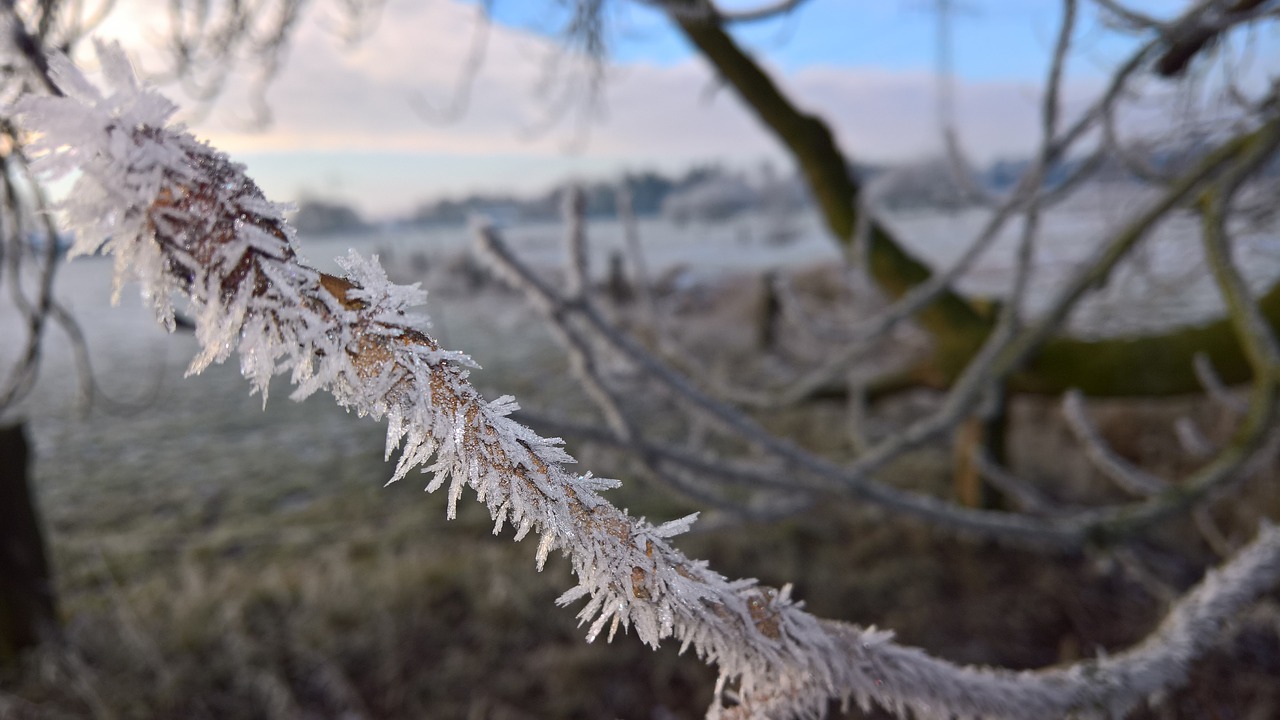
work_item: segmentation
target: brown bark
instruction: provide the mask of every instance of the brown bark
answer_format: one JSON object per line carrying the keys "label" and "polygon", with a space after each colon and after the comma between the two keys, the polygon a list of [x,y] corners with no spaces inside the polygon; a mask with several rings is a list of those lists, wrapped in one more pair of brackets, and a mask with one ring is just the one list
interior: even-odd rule
{"label": "brown bark", "polygon": [[[1182,75],[1193,59],[1215,43],[1221,29],[1197,23],[1172,28],[1169,32],[1170,39],[1167,47],[1155,64],[1157,74],[1167,78],[1172,78]],[[1262,5],[1267,0],[1238,0],[1225,10],[1229,14],[1248,12]]]}

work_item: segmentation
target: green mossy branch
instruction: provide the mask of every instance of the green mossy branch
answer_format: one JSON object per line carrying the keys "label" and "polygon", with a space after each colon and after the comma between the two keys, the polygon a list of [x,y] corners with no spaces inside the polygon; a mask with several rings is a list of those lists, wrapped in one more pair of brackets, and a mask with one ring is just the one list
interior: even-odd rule
{"label": "green mossy branch", "polygon": [[[860,189],[849,168],[847,160],[826,123],[819,118],[798,110],[763,70],[719,24],[704,19],[676,14],[673,19],[687,38],[735,90],[760,121],[774,133],[796,160],[811,189],[829,229],[848,249],[854,241],[857,220],[856,199]],[[893,297],[898,297],[930,277],[931,271],[926,264],[906,251],[887,229],[873,221],[868,234],[869,271],[881,288]],[[951,291],[944,291],[917,316],[920,323],[933,333],[957,330],[985,335],[990,323],[968,301]]]}
{"label": "green mossy branch", "polygon": [[[1010,378],[1011,392],[1056,394],[1074,387],[1091,396],[1162,396],[1202,392],[1191,361],[1198,352],[1207,355],[1225,382],[1235,384],[1247,381],[1251,373],[1227,318],[1213,322],[1151,336],[1090,340],[1057,336],[1045,340],[1032,359]],[[828,126],[819,118],[799,110],[752,57],[712,18],[672,13],[673,23],[793,156],[811,188],[828,229],[847,248],[854,243],[859,185],[849,170],[850,160],[840,149]],[[920,386],[949,387],[969,363],[994,327],[994,314],[983,311],[981,300],[968,300],[952,291],[944,291],[914,317],[935,339],[931,358],[911,373]],[[886,227],[873,221],[868,234],[869,274],[886,294],[895,299],[928,280],[933,273],[925,263],[910,254]],[[1280,288],[1277,284],[1259,303],[1271,326],[1280,328]],[[815,394],[829,397],[835,388],[816,389]]]}

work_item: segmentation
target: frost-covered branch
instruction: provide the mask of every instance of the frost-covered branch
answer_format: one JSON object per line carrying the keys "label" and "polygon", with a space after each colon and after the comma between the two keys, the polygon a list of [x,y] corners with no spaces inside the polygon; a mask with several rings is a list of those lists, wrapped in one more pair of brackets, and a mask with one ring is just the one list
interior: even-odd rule
{"label": "frost-covered branch", "polygon": [[1151,496],[1167,490],[1170,486],[1164,480],[1130,463],[1114,451],[1088,416],[1083,395],[1074,389],[1063,396],[1062,411],[1068,426],[1082,447],[1085,454],[1094,464],[1101,471],[1118,486],[1132,494],[1140,496]]}
{"label": "frost-covered branch", "polygon": [[[1181,598],[1151,635],[1129,650],[1113,656],[1040,671],[1018,672],[960,667],[901,646],[840,623],[822,622],[852,664],[841,679],[855,688],[874,686],[878,692],[869,696],[860,691],[843,692],[866,707],[872,699],[904,718],[912,711],[919,718],[979,717],[984,718],[1120,718],[1128,711],[1183,681],[1193,660],[1211,646],[1221,627],[1257,597],[1280,580],[1280,530],[1266,525],[1255,540],[1219,570],[1211,571],[1198,586]],[[822,680],[793,676],[783,682],[775,693],[747,698],[740,706],[721,713],[720,718],[790,718],[801,698],[816,696]],[[809,716],[820,717],[818,708],[812,708]]]}
{"label": "frost-covered branch", "polygon": [[427,490],[448,487],[450,518],[465,488],[474,491],[495,519],[495,533],[510,522],[517,538],[539,534],[538,566],[557,548],[570,558],[578,584],[559,599],[560,605],[587,600],[578,617],[590,624],[588,639],[631,628],[650,646],[671,637],[720,667],[722,692],[711,712],[714,717],[818,717],[830,697],[844,697],[923,717],[1057,718],[1070,713],[1113,715],[1184,680],[1188,663],[1213,642],[1220,624],[1280,579],[1280,531],[1264,526],[1255,542],[1178,604],[1155,634],[1135,649],[1112,658],[1029,674],[955,666],[893,643],[890,633],[816,619],[790,598],[790,589],[772,590],[749,580],[729,580],[675,549],[668,540],[688,528],[693,516],[656,526],[616,509],[599,494],[617,483],[567,471],[571,459],[556,440],[543,439],[508,417],[517,405],[509,396],[486,402],[468,382],[467,356],[440,348],[411,309],[425,298],[419,288],[392,285],[376,261],[353,254],[342,261],[345,277],[323,274],[302,263],[281,213],[229,158],[167,123],[175,106],[139,86],[118,48],[98,50],[112,89],[103,94],[63,58],[51,58],[51,74],[68,97],[28,98],[18,107],[28,129],[39,135],[40,164],[51,175],[81,172],[63,209],[78,232],[74,253],[109,252],[116,260],[116,295],[125,281],[138,281],[161,321],[172,327],[175,296],[190,302],[202,350],[191,364],[192,373],[238,353],[242,372],[264,397],[273,375],[289,374],[296,399],[325,389],[343,406],[388,422],[387,455],[404,446],[392,480],[418,468],[432,475]]}
{"label": "frost-covered branch", "polygon": [[1235,416],[1243,416],[1247,411],[1247,405],[1231,393],[1214,368],[1211,359],[1204,353],[1197,353],[1193,359],[1193,366],[1196,377],[1210,399],[1216,404]]}
{"label": "frost-covered branch", "polygon": [[828,644],[815,619],[800,611],[786,592],[761,588],[752,581],[730,581],[674,550],[666,539],[686,529],[692,518],[655,526],[614,509],[598,494],[617,483],[564,470],[572,460],[555,441],[542,438],[507,417],[517,406],[509,396],[488,403],[469,385],[466,356],[439,348],[408,309],[425,299],[418,288],[391,285],[377,262],[352,255],[342,261],[346,277],[321,274],[300,261],[280,212],[227,157],[166,124],[175,107],[158,95],[141,90],[119,49],[103,48],[99,52],[113,91],[103,95],[63,58],[53,58],[54,76],[69,98],[28,98],[19,107],[28,128],[40,134],[41,165],[51,175],[81,172],[64,210],[79,233],[73,253],[110,252],[116,261],[116,294],[125,281],[137,280],[162,321],[172,326],[175,294],[190,300],[202,349],[189,370],[196,373],[238,351],[242,372],[264,396],[272,376],[287,372],[296,386],[295,399],[326,389],[345,407],[388,421],[387,456],[404,444],[393,481],[418,467],[432,474],[428,490],[448,486],[450,518],[465,487],[473,489],[494,515],[496,532],[511,522],[519,540],[533,531],[541,536],[537,554],[539,567],[555,548],[569,555],[580,582],[560,602],[591,598],[579,616],[592,624],[588,637],[631,627],[649,645],[674,636],[752,687],[786,667],[805,663],[812,647]]}
{"label": "frost-covered branch", "polygon": [[990,483],[999,491],[1012,500],[1021,511],[1032,514],[1045,515],[1060,513],[1060,509],[1055,507],[1054,503],[1030,483],[1014,474],[995,460],[987,450],[978,444],[970,449],[971,459],[981,476]]}

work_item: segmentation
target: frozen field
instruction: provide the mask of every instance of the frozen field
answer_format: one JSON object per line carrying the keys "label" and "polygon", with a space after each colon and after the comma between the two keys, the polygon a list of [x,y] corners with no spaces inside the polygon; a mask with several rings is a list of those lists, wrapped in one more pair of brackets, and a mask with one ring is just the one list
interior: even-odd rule
{"label": "frozen field", "polygon": [[[76,410],[76,372],[64,334],[51,330],[38,389],[16,413],[30,420],[38,452],[37,470],[43,492],[55,494],[101,476],[181,480],[197,465],[203,483],[234,483],[245,474],[275,473],[282,467],[334,468],[335,459],[382,448],[379,425],[349,416],[323,396],[300,405],[287,401],[288,390],[278,383],[265,412],[232,365],[214,368],[194,380],[181,377],[196,348],[191,335],[169,336],[154,323],[131,287],[125,289],[120,307],[110,307],[110,261],[84,257],[60,268],[57,293],[86,331],[97,380],[105,393],[138,407],[136,413],[101,404],[85,419]],[[361,237],[335,237],[303,242],[303,253],[323,269],[334,270],[333,258],[351,249],[380,254],[393,275],[404,277],[426,262],[428,291],[436,281],[455,290],[432,293],[427,308],[445,345],[471,353],[485,368],[477,377],[481,385],[526,397],[539,366],[554,362],[548,336],[515,299],[490,293],[478,299],[458,292],[446,269],[469,245],[466,230],[388,230]],[[1071,322],[1076,334],[1118,334],[1202,321],[1221,313],[1221,305],[1203,267],[1193,217],[1174,217],[1138,256],[1142,260],[1119,272],[1106,289],[1081,306]],[[641,222],[640,233],[651,274],[695,282],[722,274],[839,261],[840,254],[810,215],[790,226],[790,242],[771,242],[772,227],[766,218],[750,218],[712,225]],[[1041,304],[1124,213],[1113,207],[1073,207],[1048,216],[1030,300],[1033,308]],[[915,252],[942,264],[955,257],[985,219],[978,211],[901,215],[889,221]],[[960,285],[967,292],[999,295],[1007,281],[1017,227],[1011,227]],[[562,229],[555,224],[503,230],[518,253],[540,268],[553,271],[560,263]],[[1266,287],[1280,272],[1280,239],[1274,231],[1243,235],[1240,262],[1255,287]],[[609,254],[623,247],[619,224],[599,221],[590,225],[593,273],[602,277]],[[0,338],[21,338],[17,317],[7,299],[0,307]],[[18,342],[0,343],[0,367],[8,367]],[[262,467],[245,469],[245,458],[254,458]]]}

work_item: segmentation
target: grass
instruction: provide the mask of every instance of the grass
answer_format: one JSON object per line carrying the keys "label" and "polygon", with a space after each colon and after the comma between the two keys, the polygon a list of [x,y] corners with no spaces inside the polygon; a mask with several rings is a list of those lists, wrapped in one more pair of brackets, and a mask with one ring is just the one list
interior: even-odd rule
{"label": "grass", "polygon": [[[654,653],[630,636],[587,645],[570,609],[555,608],[553,600],[573,583],[565,561],[555,558],[537,574],[531,545],[493,537],[482,507],[464,501],[458,521],[445,522],[442,496],[423,496],[418,479],[380,488],[387,475],[378,426],[349,417],[320,397],[300,405],[274,400],[264,414],[257,399],[225,392],[239,381],[224,367],[208,378],[173,383],[161,401],[176,411],[163,420],[103,418],[44,429],[39,477],[65,622],[65,642],[30,655],[21,667],[0,673],[0,718],[191,718],[199,719],[410,718],[620,718],[648,720],[701,717],[710,699],[715,671],[667,646]],[[1032,668],[1122,649],[1140,639],[1158,621],[1168,598],[1191,586],[1216,558],[1193,522],[1170,523],[1119,554],[1046,556],[950,537],[853,505],[823,508],[776,524],[739,526],[687,536],[678,544],[730,576],[758,577],[770,585],[789,582],[817,615],[894,628],[900,640],[960,662]],[[1264,718],[1280,713],[1280,596],[1274,595],[1224,634],[1223,644],[1193,670],[1191,685],[1135,713],[1138,718]],[[1016,467],[1056,496],[1099,501],[1116,492],[1080,464],[1053,407],[1030,399],[1015,404],[1012,443]],[[1170,428],[1174,416],[1212,413],[1192,400],[1107,404],[1098,410],[1099,423],[1129,458],[1167,472],[1180,468]],[[559,411],[580,411],[556,354],[536,353],[519,361],[481,359],[490,369],[476,378],[522,396],[557,400]],[[1210,513],[1228,544],[1247,540],[1259,517],[1280,517],[1274,465]],[[822,405],[775,420],[813,449],[839,454],[848,441],[837,431],[843,408]],[[896,464],[887,480],[946,494],[950,481],[949,450],[933,446]],[[670,519],[694,509],[661,490],[630,481],[612,499],[638,514]],[[899,423],[930,406],[932,398],[913,396],[876,411],[883,422]],[[628,476],[623,460],[596,449],[572,448],[593,471]]]}

